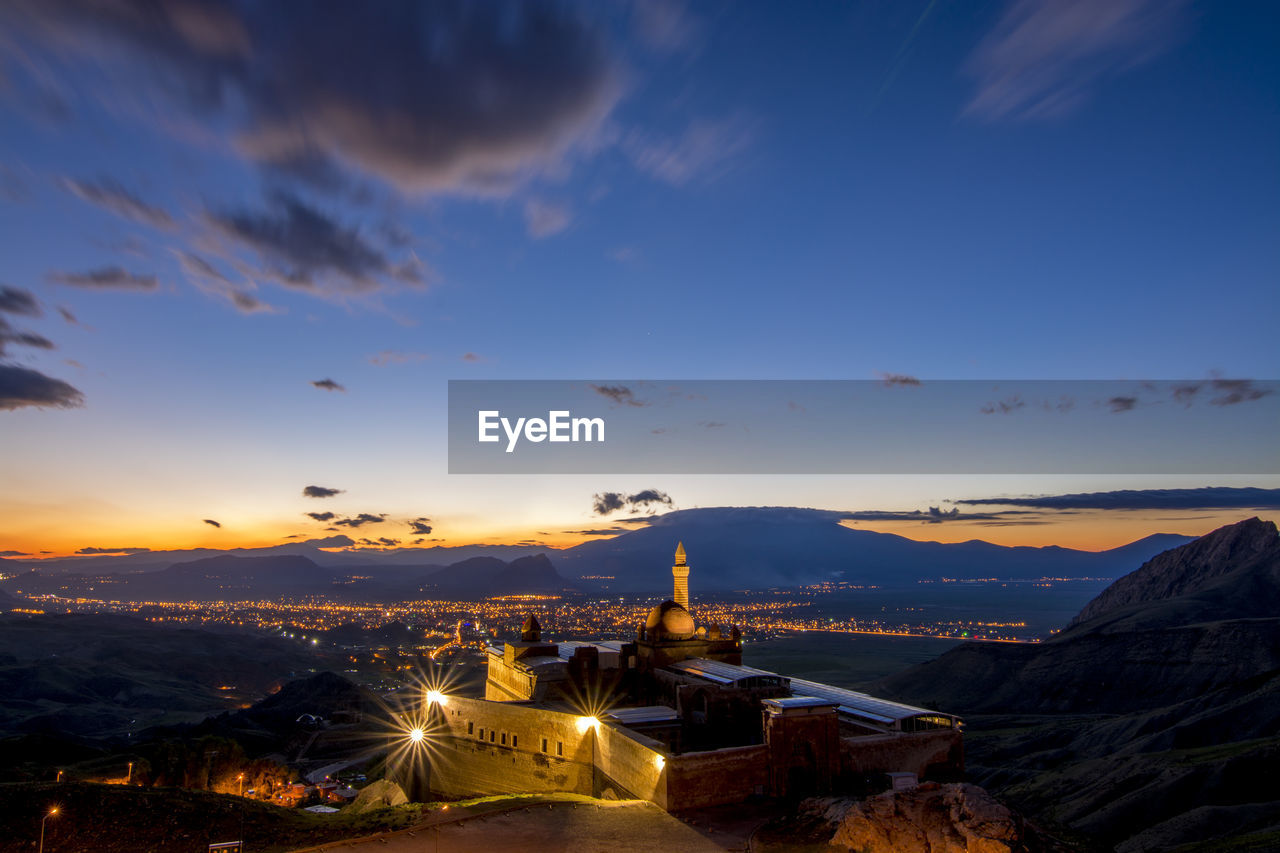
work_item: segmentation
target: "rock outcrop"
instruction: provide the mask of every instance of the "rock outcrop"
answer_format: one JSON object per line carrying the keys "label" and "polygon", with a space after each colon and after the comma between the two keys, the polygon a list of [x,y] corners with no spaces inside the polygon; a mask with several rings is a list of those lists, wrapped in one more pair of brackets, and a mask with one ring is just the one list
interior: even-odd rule
{"label": "rock outcrop", "polygon": [[1037,839],[1029,838],[1025,821],[977,785],[925,783],[912,789],[887,792],[853,804],[840,820],[831,842],[834,847],[862,853],[1020,853],[1041,847]]}

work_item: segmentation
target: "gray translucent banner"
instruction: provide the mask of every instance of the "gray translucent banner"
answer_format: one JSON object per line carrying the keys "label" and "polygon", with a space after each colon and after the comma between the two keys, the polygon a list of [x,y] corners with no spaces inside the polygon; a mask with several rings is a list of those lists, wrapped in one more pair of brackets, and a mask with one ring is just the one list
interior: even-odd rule
{"label": "gray translucent banner", "polygon": [[1272,474],[1280,472],[1280,382],[1253,380],[1122,381],[1112,380],[920,381],[905,376],[878,380],[455,380],[449,382],[449,472],[456,474],[1063,474]]}

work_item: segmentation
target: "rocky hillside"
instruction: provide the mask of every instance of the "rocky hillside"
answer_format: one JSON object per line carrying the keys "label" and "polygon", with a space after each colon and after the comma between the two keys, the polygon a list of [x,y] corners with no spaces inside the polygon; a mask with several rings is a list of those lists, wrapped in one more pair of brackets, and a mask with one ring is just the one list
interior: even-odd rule
{"label": "rocky hillside", "polygon": [[1083,832],[1120,851],[1172,849],[1181,844],[1269,844],[1280,841],[1280,782],[1266,769],[1280,759],[1280,537],[1274,524],[1251,518],[1159,555],[1103,591],[1064,631],[1042,644],[1021,646],[965,644],[935,660],[882,681],[872,690],[966,715],[966,755],[971,778],[1035,817]]}

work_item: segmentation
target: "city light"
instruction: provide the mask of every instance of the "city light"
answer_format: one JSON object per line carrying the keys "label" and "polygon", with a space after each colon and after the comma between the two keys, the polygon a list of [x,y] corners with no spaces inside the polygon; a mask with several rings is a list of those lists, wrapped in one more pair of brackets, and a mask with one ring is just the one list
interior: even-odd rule
{"label": "city light", "polygon": [[420,743],[425,739],[425,730],[421,727],[413,727],[408,733],[409,740],[415,744]]}
{"label": "city light", "polygon": [[584,734],[589,729],[594,729],[598,731],[600,724],[600,720],[594,716],[582,716],[577,718],[576,725],[580,734]]}
{"label": "city light", "polygon": [[446,695],[438,689],[429,689],[426,693],[426,700],[429,705],[437,705],[444,706],[447,701]]}

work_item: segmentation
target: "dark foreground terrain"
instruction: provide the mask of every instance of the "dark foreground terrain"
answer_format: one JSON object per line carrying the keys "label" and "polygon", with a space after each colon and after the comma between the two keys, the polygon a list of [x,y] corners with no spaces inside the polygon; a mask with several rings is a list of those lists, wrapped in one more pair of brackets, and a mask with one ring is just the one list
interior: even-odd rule
{"label": "dark foreground terrain", "polygon": [[1105,590],[1061,633],[1035,646],[964,644],[930,662],[874,684],[873,691],[966,715],[966,765],[971,778],[1035,818],[1055,824],[1122,853],[1153,850],[1280,850],[1280,702],[1280,537],[1274,524],[1250,518],[1155,557]]}

